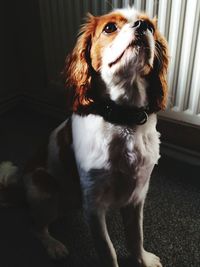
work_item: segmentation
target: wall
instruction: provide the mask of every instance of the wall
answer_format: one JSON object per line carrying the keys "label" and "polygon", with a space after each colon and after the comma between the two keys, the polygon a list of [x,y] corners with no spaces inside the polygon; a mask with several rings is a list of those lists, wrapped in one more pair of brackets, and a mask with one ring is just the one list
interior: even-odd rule
{"label": "wall", "polygon": [[21,92],[20,83],[20,69],[19,65],[20,61],[19,57],[20,51],[20,45],[18,41],[18,30],[19,26],[17,16],[15,4],[14,4],[13,8],[10,8],[10,5],[5,1],[1,2],[1,6],[3,23],[3,53],[2,58],[3,56],[2,68],[3,72],[1,72],[0,95],[0,107],[2,108],[8,104],[13,102]]}
{"label": "wall", "polygon": [[41,27],[39,7],[38,1],[30,0],[32,1],[8,1],[4,0],[1,4],[3,15],[2,17],[3,21],[3,69],[0,87],[0,111],[6,110],[19,102],[22,98],[27,100],[30,104],[34,102],[48,101],[48,96],[52,101],[56,98],[53,96],[49,97],[49,92],[47,78],[45,66],[43,43],[41,32]]}

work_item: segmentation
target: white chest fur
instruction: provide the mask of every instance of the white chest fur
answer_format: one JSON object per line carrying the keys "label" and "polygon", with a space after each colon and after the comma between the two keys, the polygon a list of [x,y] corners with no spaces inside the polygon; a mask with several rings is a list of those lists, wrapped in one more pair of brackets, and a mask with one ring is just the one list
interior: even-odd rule
{"label": "white chest fur", "polygon": [[[135,154],[135,148],[145,160],[144,165],[155,164],[159,157],[159,134],[156,130],[156,115],[151,116],[146,124],[137,127],[135,132],[131,134],[130,131],[126,131],[125,127],[114,126],[109,123],[105,122],[100,116],[92,115],[84,116],[80,116],[76,114],[72,114],[72,122],[73,144],[76,159],[79,166],[86,172],[92,169],[109,169],[109,145],[113,137],[117,134],[126,139],[125,146],[126,144],[126,150],[130,159],[130,164],[134,160]],[[122,156],[124,155],[119,155],[119,160]]]}
{"label": "white chest fur", "polygon": [[105,127],[104,119],[99,116],[90,115],[82,117],[78,115],[72,114],[72,122],[73,144],[74,150],[77,163],[83,170],[87,172],[91,169],[106,169],[109,167],[108,158],[108,148],[110,141],[111,135],[107,135],[108,131]]}

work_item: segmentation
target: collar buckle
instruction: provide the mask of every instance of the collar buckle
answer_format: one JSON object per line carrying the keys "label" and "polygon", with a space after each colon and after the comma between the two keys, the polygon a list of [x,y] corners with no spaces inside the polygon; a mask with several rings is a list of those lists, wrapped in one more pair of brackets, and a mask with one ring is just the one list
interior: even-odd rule
{"label": "collar buckle", "polygon": [[138,119],[137,123],[138,125],[142,125],[146,123],[148,119],[148,115],[146,111],[142,110],[144,111],[140,111],[138,114]]}

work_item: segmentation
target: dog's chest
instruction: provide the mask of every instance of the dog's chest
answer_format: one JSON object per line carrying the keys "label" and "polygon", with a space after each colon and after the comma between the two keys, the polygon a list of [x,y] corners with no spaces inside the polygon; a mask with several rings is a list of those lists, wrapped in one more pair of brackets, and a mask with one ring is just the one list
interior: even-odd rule
{"label": "dog's chest", "polygon": [[[158,134],[154,128],[155,124],[152,128],[147,126],[140,126],[139,129],[129,129],[125,127],[114,126],[104,121],[101,117],[93,115],[82,117],[78,115],[73,115],[72,120],[73,144],[75,156],[78,166],[84,173],[84,177],[80,177],[82,186],[87,189],[94,189],[97,195],[99,183],[100,185],[101,183],[100,198],[108,199],[112,194],[112,198],[116,195],[118,199],[127,199],[131,197],[134,190],[136,194],[140,193],[145,186],[151,172],[153,166],[157,161],[159,157],[159,138]],[[109,196],[102,195],[105,191]]]}

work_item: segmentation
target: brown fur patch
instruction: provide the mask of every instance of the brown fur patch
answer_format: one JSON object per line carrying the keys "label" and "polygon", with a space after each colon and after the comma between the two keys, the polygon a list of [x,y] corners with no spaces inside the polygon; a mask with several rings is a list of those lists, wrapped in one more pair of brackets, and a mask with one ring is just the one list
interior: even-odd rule
{"label": "brown fur patch", "polygon": [[50,175],[45,169],[41,168],[38,168],[33,172],[32,181],[35,187],[36,186],[40,193],[43,193],[51,195],[59,191],[59,187],[58,183],[55,178]]}
{"label": "brown fur patch", "polygon": [[153,68],[151,72],[147,77],[150,81],[150,89],[149,93],[150,105],[150,109],[154,112],[165,109],[166,108],[167,100],[167,94],[168,90],[167,81],[167,74],[169,62],[169,56],[168,45],[166,40],[163,35],[159,32],[157,25],[157,21],[156,17],[151,20],[146,14],[141,14],[138,19],[144,20],[153,27],[154,31],[154,37],[156,49],[155,53],[155,57],[153,65]]}
{"label": "brown fur patch", "polygon": [[48,144],[49,140],[47,140],[36,152],[34,156],[27,162],[24,169],[24,173],[27,173],[32,172],[37,168],[41,167],[45,168],[46,167],[48,151]]}

